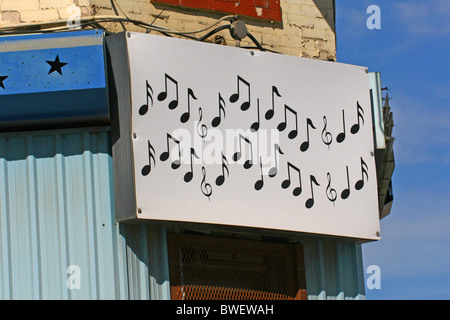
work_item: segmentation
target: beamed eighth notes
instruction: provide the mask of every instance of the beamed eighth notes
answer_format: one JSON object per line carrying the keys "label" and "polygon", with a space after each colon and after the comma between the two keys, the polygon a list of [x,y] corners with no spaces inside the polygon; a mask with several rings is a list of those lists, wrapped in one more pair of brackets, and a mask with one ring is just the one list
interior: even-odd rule
{"label": "beamed eighth notes", "polygon": [[[179,91],[179,81],[171,75],[165,73],[161,78],[163,82],[163,90],[158,94],[157,100],[162,103],[154,107],[153,89],[150,83],[146,79],[144,102],[137,111],[140,116],[146,116],[151,108],[151,113],[157,113],[160,106],[173,110],[180,106],[185,108],[179,119],[180,123],[186,123],[192,119],[191,115],[192,107],[198,108],[198,116],[195,131],[204,140],[208,134],[208,128],[203,119],[205,110],[212,114],[211,126],[215,128],[223,125],[227,112],[246,112],[253,109],[246,117],[255,117],[249,128],[241,128],[255,133],[260,129],[262,121],[271,121],[276,113],[284,120],[268,127],[276,128],[280,133],[285,131],[288,139],[294,141],[299,141],[299,150],[303,153],[309,150],[311,143],[310,135],[319,133],[324,146],[329,150],[334,143],[343,144],[348,137],[345,109],[342,109],[342,116],[331,120],[340,123],[341,130],[334,134],[329,131],[330,119],[323,115],[323,128],[317,128],[312,119],[307,117],[299,119],[300,115],[294,108],[285,104],[277,86],[273,85],[269,94],[271,98],[269,109],[265,109],[263,120],[260,115],[266,106],[260,97],[255,97],[256,104],[252,104],[252,84],[241,75],[236,75],[235,91],[231,93],[228,100],[232,105],[237,104],[240,108],[231,108],[227,111],[226,103],[221,92],[217,92],[217,106],[206,109],[197,106],[201,104],[192,88],[187,88],[186,95]],[[338,181],[332,176],[339,173],[326,172],[323,176],[307,174],[308,168],[302,167],[282,151],[282,146],[275,144],[273,148],[275,165],[268,170],[268,176],[273,179],[281,168],[287,169],[286,176],[280,177],[279,187],[283,190],[290,189],[293,197],[300,197],[303,190],[302,181],[308,182],[304,205],[308,210],[313,207],[318,197],[324,196],[335,206],[339,201],[348,199],[352,194],[350,176],[358,176],[353,188],[357,191],[362,189],[369,178],[369,171],[366,162],[360,156],[360,167],[356,169],[345,166],[339,174],[341,178],[344,172],[345,181]],[[246,155],[243,164],[244,172],[251,171],[256,177],[253,188],[249,185],[249,190],[259,191],[263,189],[265,184],[261,155],[256,155],[260,165],[253,168],[253,148],[251,139],[239,133],[237,148],[232,155],[232,160],[237,161]],[[207,181],[207,170],[213,165],[201,166],[201,172],[195,172],[193,164],[194,158],[201,159],[192,146],[189,150],[189,160],[188,169],[182,179],[187,183],[192,182],[195,174],[199,174],[201,179],[200,188],[202,194],[210,200],[213,193],[213,187]],[[164,150],[159,157],[160,162],[164,162],[171,158],[170,167],[175,170],[181,167],[182,150],[179,141],[169,133],[160,133],[165,135],[165,146],[159,146]],[[218,187],[225,184],[233,169],[230,165],[224,152],[219,150],[221,157],[220,170],[212,169],[216,174],[215,183]],[[349,132],[353,135],[357,134],[365,123],[363,107],[356,100],[355,107]],[[156,154],[154,146],[148,141],[146,151],[147,161],[142,167],[141,176],[148,176],[156,166]],[[303,122],[304,126],[299,127]]]}

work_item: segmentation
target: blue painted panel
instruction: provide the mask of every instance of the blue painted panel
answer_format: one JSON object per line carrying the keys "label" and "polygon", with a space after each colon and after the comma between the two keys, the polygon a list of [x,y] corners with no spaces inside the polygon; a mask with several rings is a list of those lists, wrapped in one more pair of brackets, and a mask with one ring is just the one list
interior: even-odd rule
{"label": "blue painted panel", "polygon": [[0,126],[11,126],[14,124],[17,126],[26,126],[27,124],[42,123],[50,124],[59,123],[68,123],[70,120],[78,122],[84,118],[101,121],[102,120],[107,121],[109,110],[106,87],[97,89],[73,90],[63,91],[47,92],[11,95],[7,95],[0,97]]}
{"label": "blue painted panel", "polygon": [[36,125],[32,121],[52,125],[56,122],[44,123],[49,119],[58,119],[57,123],[60,125],[74,120],[78,122],[109,121],[109,115],[105,55],[103,43],[103,32],[92,30],[90,31],[77,31],[54,34],[50,33],[21,36],[6,36],[0,37],[0,127],[23,126]]}
{"label": "blue painted panel", "polygon": [[70,38],[79,37],[80,35],[85,36],[95,36],[100,32],[97,30],[84,30],[80,31],[74,31],[62,32],[48,33],[36,35],[37,34],[25,34],[14,36],[1,36],[0,41],[10,42],[13,41],[19,41],[34,40],[38,35],[40,39],[41,38],[51,39],[66,38]]}
{"label": "blue painted panel", "polygon": [[[0,76],[9,76],[2,82],[5,88],[0,91],[0,95],[17,94],[69,90],[89,89],[96,88],[105,88],[106,84],[105,75],[105,66],[102,46],[85,46],[81,47],[58,48],[35,50],[4,52],[0,52]],[[52,67],[47,61],[54,62],[57,56],[60,63],[66,63],[59,69],[51,72]],[[60,70],[61,74],[57,71]]]}

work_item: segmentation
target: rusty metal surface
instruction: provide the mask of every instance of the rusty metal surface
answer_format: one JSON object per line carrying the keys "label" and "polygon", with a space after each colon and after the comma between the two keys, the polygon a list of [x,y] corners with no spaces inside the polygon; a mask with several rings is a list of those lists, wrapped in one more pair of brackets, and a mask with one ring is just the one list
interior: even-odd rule
{"label": "rusty metal surface", "polygon": [[264,242],[178,234],[168,234],[169,260],[172,299],[181,300],[283,300],[306,299],[306,290],[304,273],[303,250],[299,245],[271,243]]}

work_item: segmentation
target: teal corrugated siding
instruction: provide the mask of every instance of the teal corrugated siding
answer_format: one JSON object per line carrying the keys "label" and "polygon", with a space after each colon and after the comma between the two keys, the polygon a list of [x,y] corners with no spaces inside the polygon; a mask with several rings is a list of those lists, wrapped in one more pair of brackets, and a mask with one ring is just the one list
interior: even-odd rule
{"label": "teal corrugated siding", "polygon": [[[41,135],[27,135],[5,136],[0,138],[1,228],[2,235],[1,240],[2,263],[1,268],[1,299],[43,299],[114,298],[120,296],[120,279],[116,277],[119,265],[113,263],[116,250],[117,229],[112,216],[113,208],[111,189],[112,184],[110,146],[108,134],[100,131]],[[66,285],[69,274],[66,272],[69,265],[75,265],[80,268],[81,290],[69,290]]]}
{"label": "teal corrugated siding", "polygon": [[[141,224],[120,224],[115,222],[111,146],[109,132],[105,129],[85,129],[0,135],[0,299],[170,299],[166,232],[163,227]],[[356,244],[317,239],[304,240],[308,299],[364,299],[364,290],[360,245]],[[70,265],[78,265],[80,273],[80,289],[69,289],[66,283],[71,274],[67,272]]]}
{"label": "teal corrugated siding", "polygon": [[306,275],[308,299],[313,300],[360,300],[365,299],[364,276],[362,262],[361,245],[349,242],[339,241],[314,239],[302,241],[304,246]]}
{"label": "teal corrugated siding", "polygon": [[[19,134],[4,134],[0,136],[0,299],[150,299],[149,284],[151,280],[148,267],[148,253],[146,244],[149,228],[115,223],[114,208],[111,145],[108,131],[99,129],[81,129],[63,132]],[[66,273],[71,265],[79,266],[80,288],[69,289],[66,283],[72,273]],[[138,292],[133,288],[140,288]]]}

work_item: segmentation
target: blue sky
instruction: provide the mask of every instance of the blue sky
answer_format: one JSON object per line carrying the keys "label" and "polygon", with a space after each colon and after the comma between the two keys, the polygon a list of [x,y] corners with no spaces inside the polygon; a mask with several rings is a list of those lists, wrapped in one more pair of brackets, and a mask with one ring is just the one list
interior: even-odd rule
{"label": "blue sky", "polygon": [[[404,299],[409,300],[450,299],[450,100],[450,0],[404,0],[396,1],[336,0],[337,60],[341,62],[365,66],[371,71],[381,71],[382,87],[388,87],[395,124],[393,135],[396,139],[394,145],[396,167],[393,178],[394,202],[391,214],[381,221],[381,240],[363,245],[363,257],[365,269],[373,263],[381,268],[381,289],[366,289],[366,299]],[[381,11],[381,29],[367,29],[366,22],[370,15],[365,12],[370,5],[378,5]]]}

